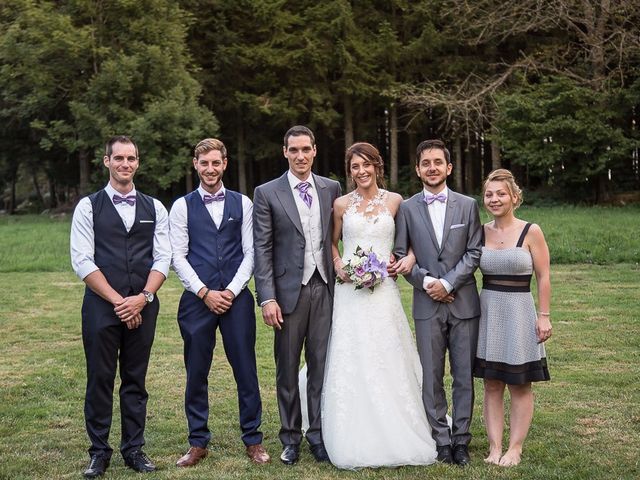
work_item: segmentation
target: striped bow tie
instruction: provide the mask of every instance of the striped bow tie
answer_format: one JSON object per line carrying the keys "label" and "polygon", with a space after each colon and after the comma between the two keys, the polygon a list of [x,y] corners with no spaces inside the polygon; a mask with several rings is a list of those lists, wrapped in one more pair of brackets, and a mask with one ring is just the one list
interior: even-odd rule
{"label": "striped bow tie", "polygon": [[122,203],[126,203],[131,206],[134,206],[136,202],[136,196],[134,195],[122,196],[115,194],[113,196],[113,201],[114,205],[117,205]]}
{"label": "striped bow tie", "polygon": [[225,199],[225,193],[223,192],[219,192],[218,194],[212,195],[205,194],[203,197],[204,204],[207,205],[213,202],[221,201]]}

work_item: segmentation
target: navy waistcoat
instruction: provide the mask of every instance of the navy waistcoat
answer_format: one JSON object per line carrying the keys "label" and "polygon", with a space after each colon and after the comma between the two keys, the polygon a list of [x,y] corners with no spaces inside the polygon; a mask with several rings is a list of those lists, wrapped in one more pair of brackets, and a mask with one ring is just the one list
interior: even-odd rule
{"label": "navy waistcoat", "polygon": [[93,221],[95,237],[95,249],[94,262],[105,276],[111,287],[124,297],[134,294],[138,294],[143,290],[153,263],[153,240],[156,222],[156,214],[153,198],[136,191],[135,222],[128,233],[121,218],[105,190],[101,190],[89,196],[93,210]]}
{"label": "navy waistcoat", "polygon": [[216,226],[197,190],[185,196],[187,208],[187,220],[189,240],[189,251],[186,258],[202,282],[209,288],[215,290],[222,290],[229,284],[235,275],[244,257],[242,246],[242,230],[243,214],[241,194],[226,189],[223,217],[219,227]]}

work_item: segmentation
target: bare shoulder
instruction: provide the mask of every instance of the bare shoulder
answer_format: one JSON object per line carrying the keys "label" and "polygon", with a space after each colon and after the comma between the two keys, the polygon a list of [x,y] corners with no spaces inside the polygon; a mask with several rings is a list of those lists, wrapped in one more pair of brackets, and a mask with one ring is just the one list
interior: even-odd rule
{"label": "bare shoulder", "polygon": [[541,228],[538,224],[532,223],[529,229],[528,233],[534,241],[544,241],[544,236],[543,232]]}
{"label": "bare shoulder", "polygon": [[350,194],[345,194],[335,199],[334,203],[333,204],[334,211],[336,211],[343,212],[347,208],[349,201]]}

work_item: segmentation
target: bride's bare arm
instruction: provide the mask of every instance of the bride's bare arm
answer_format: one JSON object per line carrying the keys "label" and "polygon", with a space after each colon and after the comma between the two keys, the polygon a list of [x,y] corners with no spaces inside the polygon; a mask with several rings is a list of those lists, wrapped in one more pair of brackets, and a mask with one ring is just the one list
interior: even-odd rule
{"label": "bride's bare arm", "polygon": [[351,281],[343,268],[344,267],[344,263],[341,258],[338,245],[342,236],[342,219],[346,206],[347,197],[343,196],[334,201],[333,212],[333,221],[332,244],[331,248],[332,250],[333,266],[337,275],[342,281],[347,282]]}

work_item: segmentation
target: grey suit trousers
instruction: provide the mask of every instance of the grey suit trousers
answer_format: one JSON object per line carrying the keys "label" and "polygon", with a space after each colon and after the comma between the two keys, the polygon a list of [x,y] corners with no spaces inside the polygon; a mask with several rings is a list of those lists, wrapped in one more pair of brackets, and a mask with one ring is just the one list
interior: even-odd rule
{"label": "grey suit trousers", "polygon": [[311,445],[322,443],[320,406],[326,356],[332,316],[332,297],[327,285],[316,271],[308,283],[302,287],[298,301],[293,312],[283,316],[284,323],[281,330],[275,330],[274,351],[275,349],[277,395],[281,426],[279,437],[283,445],[300,444],[302,439],[301,425],[302,420],[298,382],[301,353],[304,345],[306,363],[308,368],[307,389],[309,428],[306,433],[306,438]]}
{"label": "grey suit trousers", "polygon": [[[435,315],[428,319],[415,319],[416,340],[423,369],[423,400],[428,419],[432,429],[432,436],[438,446],[463,444],[468,445],[471,439],[470,428],[473,410],[474,395],[472,371],[477,345],[479,317],[460,319],[453,316],[445,305],[440,305]],[[452,430],[449,429],[446,417],[448,407],[443,383],[446,349],[449,350],[450,371],[453,378],[452,393]]]}

